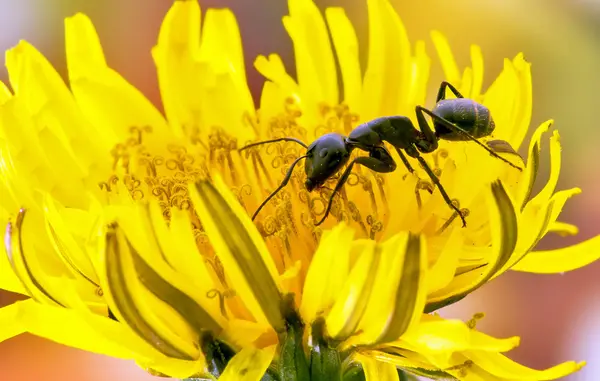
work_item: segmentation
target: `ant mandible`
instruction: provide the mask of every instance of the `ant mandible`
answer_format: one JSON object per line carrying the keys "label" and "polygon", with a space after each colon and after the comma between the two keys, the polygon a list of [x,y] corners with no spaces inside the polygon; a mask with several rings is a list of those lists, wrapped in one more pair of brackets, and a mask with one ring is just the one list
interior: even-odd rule
{"label": "ant mandible", "polygon": [[[347,180],[354,165],[359,164],[379,173],[393,172],[397,166],[390,153],[383,143],[387,142],[393,146],[410,174],[414,171],[405,154],[417,160],[439,190],[444,200],[460,217],[464,228],[466,224],[464,216],[457,206],[453,203],[437,177],[420,154],[430,153],[438,149],[438,140],[442,139],[450,141],[473,141],[489,152],[493,156],[522,171],[522,169],[498,155],[477,139],[491,134],[496,128],[489,109],[471,99],[464,98],[457,89],[445,80],[439,88],[434,109],[430,110],[418,105],[415,110],[420,131],[416,129],[410,119],[404,116],[395,116],[381,117],[357,126],[347,137],[338,133],[328,133],[318,138],[308,146],[297,138],[286,137],[253,143],[240,148],[241,151],[257,145],[285,141],[295,142],[307,149],[306,154],[296,159],[289,168],[281,184],[261,204],[252,217],[252,221],[272,197],[288,183],[295,167],[301,159],[305,159],[306,189],[310,192],[323,185],[325,181],[335,174],[348,162],[351,152],[356,148],[366,151],[370,156],[360,156],[351,161],[339,179],[331,195],[323,217],[314,225],[319,226],[327,217],[333,204],[333,198]],[[445,99],[446,88],[450,89],[457,98]],[[434,131],[426,122],[425,113],[433,119]]]}

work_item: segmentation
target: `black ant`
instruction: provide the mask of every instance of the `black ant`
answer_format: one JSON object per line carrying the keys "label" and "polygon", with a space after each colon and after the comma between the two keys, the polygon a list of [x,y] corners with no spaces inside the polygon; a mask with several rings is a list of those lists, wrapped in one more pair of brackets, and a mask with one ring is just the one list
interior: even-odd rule
{"label": "black ant", "polygon": [[[310,192],[316,188],[323,186],[324,182],[336,173],[348,162],[352,150],[357,148],[368,152],[369,156],[358,157],[351,161],[339,179],[331,195],[323,217],[314,225],[319,226],[327,217],[332,206],[334,196],[347,180],[354,165],[359,164],[379,173],[393,172],[397,166],[390,153],[383,143],[387,142],[393,146],[403,163],[411,174],[414,170],[403,152],[419,161],[425,171],[439,190],[446,203],[460,216],[464,228],[466,224],[464,216],[457,206],[453,203],[434,173],[422,157],[420,153],[430,153],[438,149],[438,139],[453,141],[473,141],[489,152],[493,156],[522,171],[522,169],[498,155],[477,139],[491,134],[496,128],[490,112],[487,107],[470,99],[464,98],[454,86],[444,80],[440,86],[436,100],[436,107],[431,111],[421,106],[416,106],[416,115],[420,130],[416,129],[410,119],[404,116],[391,116],[378,118],[358,126],[346,137],[337,133],[328,133],[318,138],[309,146],[296,138],[286,137],[253,143],[241,148],[240,151],[258,145],[283,141],[295,142],[306,148],[306,155],[299,157],[292,163],[279,187],[267,197],[252,216],[253,220],[270,199],[289,182],[295,166],[301,159],[305,159],[306,189]],[[446,88],[450,89],[457,99],[445,99]],[[432,118],[435,132],[431,129],[425,118],[425,113]]]}

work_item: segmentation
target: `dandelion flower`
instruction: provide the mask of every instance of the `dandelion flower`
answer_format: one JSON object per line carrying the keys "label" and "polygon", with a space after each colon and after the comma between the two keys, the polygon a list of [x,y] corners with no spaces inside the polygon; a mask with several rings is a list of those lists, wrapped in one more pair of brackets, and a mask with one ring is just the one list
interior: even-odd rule
{"label": "dandelion flower", "polygon": [[409,373],[435,378],[470,380],[552,380],[577,371],[584,363],[567,362],[539,372],[516,363],[502,355],[518,345],[518,337],[496,339],[476,330],[475,321],[443,320],[435,311],[462,298],[507,270],[554,273],[582,267],[598,258],[600,237],[561,250],[536,252],[534,247],[547,233],[574,234],[577,227],[557,220],[564,203],[580,189],[555,192],[561,162],[559,134],[555,131],[550,138],[551,177],[540,192],[533,196],[542,143],[551,121],[536,129],[525,161],[516,153],[529,127],[532,103],[530,67],[521,54],[509,61],[489,90],[482,89],[483,59],[479,47],[471,47],[472,64],[460,73],[445,37],[435,31],[431,36],[446,77],[463,94],[489,107],[497,125],[492,137],[483,141],[499,155],[524,169],[522,173],[471,143],[440,141],[440,149],[424,157],[468,220],[464,229],[417,162],[411,175],[402,167],[387,175],[356,167],[333,204],[330,217],[317,227],[337,176],[312,193],[305,189],[303,171],[295,170],[288,185],[265,206],[254,222],[250,216],[282,180],[291,163],[304,153],[299,144],[286,141],[239,151],[247,143],[290,136],[308,143],[327,132],[349,133],[355,126],[381,116],[406,115],[415,122],[415,106],[424,105],[431,62],[422,40],[412,45],[397,14],[386,0],[367,0],[370,30],[367,68],[362,72],[356,35],[342,8],[327,8],[324,17],[310,0],[289,0],[289,14],[282,21],[294,44],[297,79],[288,74],[278,54],[256,58],[255,68],[267,78],[256,106],[246,83],[241,38],[234,15],[227,9],[207,9],[200,28],[201,11],[197,1],[175,1],[164,21],[152,55],[156,64],[165,115],[107,64],[93,24],[81,13],[65,20],[69,88],[36,48],[23,41],[6,53],[11,90],[3,85],[0,94],[0,220],[6,225],[5,252],[0,258],[0,287],[31,297],[0,309],[0,340],[26,332],[84,350],[132,360],[151,373],[177,378],[202,377],[224,380],[399,380]]}

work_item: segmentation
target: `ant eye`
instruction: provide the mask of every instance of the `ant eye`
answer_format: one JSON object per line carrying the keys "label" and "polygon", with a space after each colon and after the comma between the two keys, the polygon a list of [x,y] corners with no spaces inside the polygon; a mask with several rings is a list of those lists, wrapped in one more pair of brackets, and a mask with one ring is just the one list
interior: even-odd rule
{"label": "ant eye", "polygon": [[326,157],[328,153],[328,149],[327,148],[323,148],[319,153],[319,156],[322,158]]}

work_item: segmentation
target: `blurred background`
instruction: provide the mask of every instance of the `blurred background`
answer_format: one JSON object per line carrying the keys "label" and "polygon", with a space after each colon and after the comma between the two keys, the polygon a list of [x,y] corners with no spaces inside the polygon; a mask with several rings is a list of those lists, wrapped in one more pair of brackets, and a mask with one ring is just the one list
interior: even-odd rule
{"label": "blurred background", "polygon": [[[434,92],[442,76],[429,36],[429,30],[438,29],[448,37],[460,66],[469,64],[469,46],[472,42],[481,46],[485,57],[486,79],[484,86],[488,86],[500,71],[505,57],[513,58],[521,50],[532,64],[534,100],[532,129],[542,121],[553,118],[561,134],[564,162],[558,189],[579,186],[584,192],[568,202],[560,220],[579,225],[580,234],[566,238],[550,236],[539,245],[544,249],[566,246],[600,234],[600,180],[598,167],[600,130],[597,123],[600,100],[600,0],[452,0],[391,0],[404,22],[411,40],[426,39],[433,63],[430,95]],[[534,368],[548,367],[566,360],[586,360],[589,364],[580,372],[566,379],[570,381],[598,381],[600,375],[600,262],[563,275],[538,275],[510,273],[499,278],[443,314],[468,320],[476,312],[487,313],[477,328],[498,337],[521,336],[521,346],[508,354],[512,358]],[[92,18],[101,37],[109,64],[160,106],[156,77],[150,51],[156,40],[160,23],[171,2],[164,0],[102,0],[0,0],[0,50],[6,50],[23,38],[32,43],[65,75],[63,18],[82,11]],[[131,363],[89,354],[25,335],[0,343],[0,381],[54,380],[69,381],[138,381],[154,379]],[[281,0],[201,0],[202,7],[231,7],[238,17],[245,49],[248,77],[255,96],[262,86],[262,78],[251,65],[256,55],[277,52],[285,59],[288,68],[293,69],[293,54],[291,42],[281,23],[281,17],[287,13],[287,1]],[[367,27],[366,0],[315,0],[320,7],[344,5],[362,43],[361,52],[366,53]],[[11,303],[17,296],[0,292],[0,306]],[[8,80],[3,61],[0,67],[0,80]]]}

